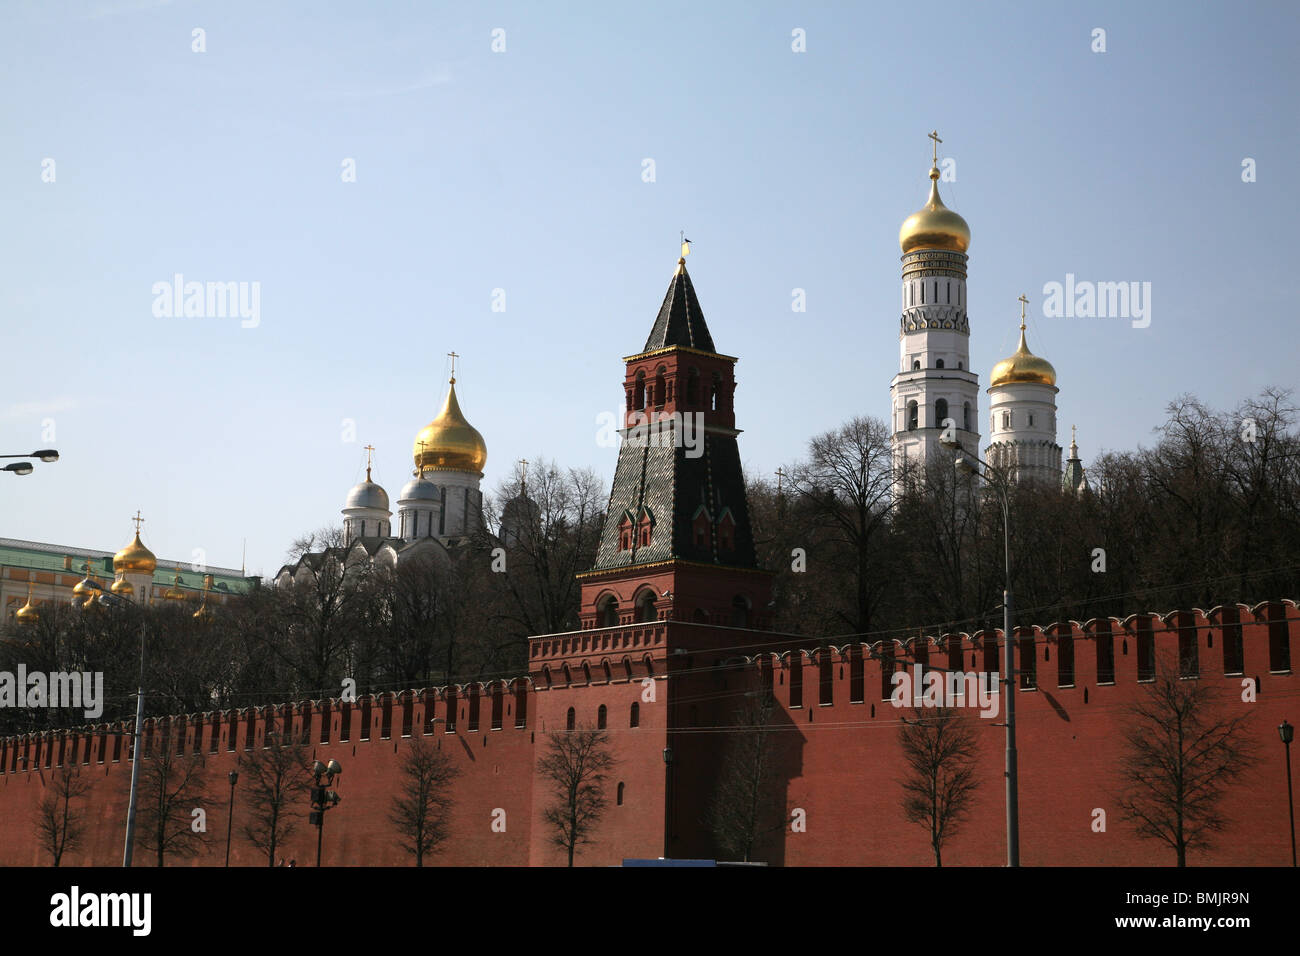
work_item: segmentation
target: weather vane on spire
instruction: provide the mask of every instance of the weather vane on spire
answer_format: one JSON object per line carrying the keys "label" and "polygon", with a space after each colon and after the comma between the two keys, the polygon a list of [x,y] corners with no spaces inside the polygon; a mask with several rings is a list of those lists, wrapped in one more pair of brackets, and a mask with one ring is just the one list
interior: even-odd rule
{"label": "weather vane on spire", "polygon": [[375,449],[373,445],[369,444],[363,447],[367,452],[367,482],[371,481],[371,476],[372,454]]}
{"label": "weather vane on spire", "polygon": [[938,135],[937,130],[933,130],[928,134],[928,138],[932,139],[933,143],[933,152],[932,165],[937,166],[937,147],[942,141]]}
{"label": "weather vane on spire", "polygon": [[690,254],[690,247],[689,249],[690,240],[685,239],[684,234],[684,229],[679,233],[681,240],[681,256],[683,259]]}
{"label": "weather vane on spire", "polygon": [[1026,327],[1025,323],[1026,313],[1026,307],[1028,303],[1027,297],[1023,294],[1017,299],[1021,304],[1021,317],[1020,328],[1023,332]]}
{"label": "weather vane on spire", "polygon": [[140,526],[145,520],[141,516],[141,512],[138,508],[136,516],[131,519],[135,524],[136,533],[139,534]]}

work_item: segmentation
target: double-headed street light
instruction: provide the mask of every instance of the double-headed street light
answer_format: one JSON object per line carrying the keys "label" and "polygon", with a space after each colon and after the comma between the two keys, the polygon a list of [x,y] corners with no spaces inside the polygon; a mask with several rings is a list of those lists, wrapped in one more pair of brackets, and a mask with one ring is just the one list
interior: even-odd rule
{"label": "double-headed street light", "polygon": [[317,759],[313,764],[311,769],[316,783],[310,788],[311,804],[309,824],[318,828],[317,867],[321,866],[321,858],[324,816],[327,811],[335,807],[341,799],[336,791],[326,789],[342,772],[342,767],[337,760],[332,759],[326,764]]}
{"label": "double-headed street light", "polygon": [[[35,459],[48,463],[59,461],[59,453],[53,449],[44,449],[21,455],[0,455],[0,458]],[[32,473],[33,467],[31,461],[16,461],[6,465],[0,470],[23,476]]]}
{"label": "double-headed street light", "polygon": [[941,437],[941,444],[958,452],[954,465],[958,473],[971,477],[981,476],[981,468],[997,493],[1002,508],[1004,539],[1004,592],[1003,596],[1004,628],[1003,671],[1005,719],[1005,761],[1007,837],[1007,866],[1019,867],[1018,804],[1018,770],[1015,734],[1015,678],[1012,621],[1012,601],[1009,535],[1009,478],[1006,472],[988,464],[976,455],[963,449],[955,437]]}
{"label": "double-headed street light", "polygon": [[1290,747],[1294,737],[1294,728],[1285,718],[1278,728],[1279,736],[1285,747],[1289,813],[1290,811],[1290,833],[1293,867],[1297,865],[1294,806],[1291,771]]}

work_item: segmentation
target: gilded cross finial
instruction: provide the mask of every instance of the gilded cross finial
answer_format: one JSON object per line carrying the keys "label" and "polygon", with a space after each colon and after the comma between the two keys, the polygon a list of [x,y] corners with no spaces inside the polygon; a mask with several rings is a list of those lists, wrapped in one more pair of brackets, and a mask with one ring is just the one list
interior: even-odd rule
{"label": "gilded cross finial", "polygon": [[521,487],[526,489],[528,463],[527,459],[520,459],[519,463],[521,466]]}
{"label": "gilded cross finial", "polygon": [[779,495],[782,489],[782,481],[786,474],[780,466],[775,473],[778,479],[778,484],[777,489]]}
{"label": "gilded cross finial", "polygon": [[138,508],[136,516],[131,519],[135,524],[135,529],[138,536],[140,525],[146,520],[141,517],[141,512]]}
{"label": "gilded cross finial", "polygon": [[417,442],[420,450],[419,458],[417,460],[417,468],[414,474],[418,477],[422,477],[424,468],[424,456],[427,443],[422,440]]}
{"label": "gilded cross finial", "polygon": [[375,449],[373,445],[368,445],[364,446],[364,448],[367,452],[367,482],[371,481],[372,454]]}
{"label": "gilded cross finial", "polygon": [[937,130],[933,130],[927,135],[933,142],[933,148],[932,165],[937,166],[937,147],[942,141],[937,134]]}
{"label": "gilded cross finial", "polygon": [[451,379],[450,377],[451,384],[455,384],[455,362],[456,358],[461,357],[453,351],[448,353],[451,360]]}
{"label": "gilded cross finial", "polygon": [[1021,304],[1021,319],[1020,328],[1023,332],[1026,327],[1025,322],[1028,299],[1023,293],[1018,299]]}
{"label": "gilded cross finial", "polygon": [[1077,444],[1076,428],[1075,424],[1071,426],[1072,436],[1072,445]]}

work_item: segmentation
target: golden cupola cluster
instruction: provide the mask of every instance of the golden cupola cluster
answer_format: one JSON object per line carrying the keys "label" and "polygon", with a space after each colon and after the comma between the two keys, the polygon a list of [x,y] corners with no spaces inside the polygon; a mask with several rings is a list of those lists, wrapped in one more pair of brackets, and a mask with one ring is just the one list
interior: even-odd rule
{"label": "golden cupola cluster", "polygon": [[455,375],[450,378],[449,390],[442,409],[436,418],[422,429],[416,436],[413,451],[416,474],[421,475],[426,470],[451,470],[478,473],[483,471],[487,458],[487,449],[482,435],[468,422],[460,408],[455,391]]}
{"label": "golden cupola cluster", "polygon": [[939,250],[966,254],[970,244],[970,229],[963,217],[946,207],[940,198],[937,184],[941,173],[935,165],[930,170],[931,186],[927,204],[904,221],[900,229],[899,242],[902,252],[906,254],[918,250]]}
{"label": "golden cupola cluster", "polygon": [[1022,316],[1019,344],[1015,353],[997,363],[992,370],[990,377],[990,387],[1016,383],[1028,383],[1055,386],[1057,379],[1056,371],[1049,361],[1030,352],[1026,342],[1025,327]]}

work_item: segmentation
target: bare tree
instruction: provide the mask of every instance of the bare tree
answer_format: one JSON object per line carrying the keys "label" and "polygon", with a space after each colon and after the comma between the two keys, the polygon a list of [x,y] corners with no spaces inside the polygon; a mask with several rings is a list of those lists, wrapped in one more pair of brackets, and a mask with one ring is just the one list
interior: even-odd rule
{"label": "bare tree", "polygon": [[194,810],[201,807],[207,799],[206,768],[202,753],[179,754],[174,734],[167,728],[150,742],[135,759],[143,758],[139,778],[139,822],[137,838],[144,849],[155,853],[158,867],[164,866],[168,854],[183,857],[195,856],[206,839],[206,831],[193,829]]}
{"label": "bare tree", "polygon": [[1124,748],[1119,767],[1123,784],[1118,804],[1125,819],[1135,824],[1139,837],[1160,841],[1175,851],[1178,867],[1186,867],[1188,850],[1209,848],[1214,834],[1225,830],[1230,821],[1220,809],[1224,791],[1248,771],[1257,751],[1249,731],[1252,713],[1248,707],[1231,716],[1208,680],[1180,678],[1176,669],[1162,665],[1142,700],[1130,705],[1124,735]]}
{"label": "bare tree", "polygon": [[761,839],[769,833],[785,829],[786,821],[786,806],[781,796],[771,750],[771,720],[776,708],[775,698],[764,690],[749,695],[735,713],[735,726],[724,752],[708,822],[719,851],[748,863]]}
{"label": "bare tree", "polygon": [[307,748],[289,732],[267,731],[262,750],[254,749],[245,754],[243,764],[249,819],[243,828],[244,835],[256,848],[267,855],[269,867],[275,866],[277,850],[294,831],[302,814],[293,812],[293,801],[306,792],[310,785],[307,764]]}
{"label": "bare tree", "polygon": [[902,782],[903,794],[902,806],[905,818],[928,829],[937,868],[942,866],[942,848],[969,815],[978,783],[975,773],[977,758],[976,740],[970,718],[953,708],[940,707],[904,719],[898,737],[908,771]]}
{"label": "bare tree", "polygon": [[388,820],[398,829],[400,846],[415,856],[415,865],[422,868],[426,854],[434,853],[449,835],[450,795],[451,784],[460,773],[445,754],[431,745],[425,736],[413,736],[400,765],[400,778],[397,792],[393,798]]}
{"label": "bare tree", "polygon": [[890,558],[882,543],[888,528],[893,478],[889,427],[878,418],[855,417],[835,430],[814,437],[808,442],[809,459],[794,468],[791,487],[810,504],[815,525],[824,530],[826,543],[844,555],[841,559],[851,569],[851,603],[838,612],[841,623],[861,632],[869,629],[883,592],[891,578],[885,567]]}
{"label": "bare tree", "polygon": [[79,801],[92,789],[91,781],[81,778],[79,766],[70,760],[53,773],[35,814],[35,826],[42,848],[51,854],[53,867],[59,867],[65,852],[81,849],[87,826],[73,806],[74,802]]}
{"label": "bare tree", "polygon": [[546,752],[538,764],[538,772],[542,780],[550,783],[555,800],[544,812],[543,819],[552,828],[551,843],[567,852],[568,866],[572,868],[575,854],[580,846],[594,843],[592,835],[607,805],[604,784],[615,761],[609,749],[609,738],[606,732],[582,726],[570,731],[558,731],[551,734]]}
{"label": "bare tree", "polygon": [[503,592],[501,623],[520,639],[533,634],[555,633],[576,628],[580,586],[575,575],[592,567],[603,524],[609,494],[602,479],[591,469],[563,469],[540,458],[529,469],[526,483],[521,470],[498,488],[495,501],[489,503],[489,511],[502,511],[507,559],[505,573],[490,575],[491,582]]}

